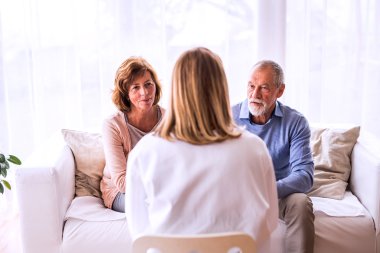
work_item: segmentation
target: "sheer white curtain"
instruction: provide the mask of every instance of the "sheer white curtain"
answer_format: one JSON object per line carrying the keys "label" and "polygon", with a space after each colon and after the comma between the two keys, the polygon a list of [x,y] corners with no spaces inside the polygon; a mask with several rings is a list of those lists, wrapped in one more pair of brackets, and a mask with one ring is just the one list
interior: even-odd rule
{"label": "sheer white curtain", "polygon": [[231,85],[230,95],[237,101],[243,97],[246,77],[249,68],[256,58],[255,53],[256,38],[255,33],[256,1],[237,1],[151,0],[78,0],[15,0],[11,1],[1,0],[0,35],[1,40],[0,55],[0,104],[1,126],[0,143],[2,150],[16,154],[26,159],[30,153],[53,136],[59,135],[59,130],[63,128],[99,130],[102,120],[114,109],[110,99],[110,91],[113,86],[114,73],[121,62],[131,55],[143,56],[155,67],[164,86],[162,105],[166,106],[168,98],[172,65],[182,51],[195,46],[205,46],[217,52],[223,59]]}
{"label": "sheer white curtain", "polygon": [[[115,72],[120,63],[129,56],[136,55],[145,57],[156,68],[163,85],[163,98],[161,103],[165,107],[168,101],[171,71],[174,62],[182,51],[195,46],[209,47],[221,56],[228,76],[231,102],[235,103],[245,98],[245,89],[249,70],[256,61],[264,58],[276,60],[285,68],[286,91],[281,100],[299,110],[312,122],[361,124],[363,130],[380,139],[380,121],[376,119],[380,113],[380,3],[376,0],[254,0],[19,0],[0,0],[0,152],[15,154],[25,161],[32,152],[41,148],[51,139],[61,138],[60,129],[64,128],[99,131],[103,119],[114,110],[110,97]],[[8,198],[0,199],[0,211],[12,207],[12,194],[8,193]]]}
{"label": "sheer white curtain", "polygon": [[375,0],[336,0],[332,1],[310,0],[294,0],[287,1],[286,16],[286,76],[287,88],[283,99],[289,104],[301,110],[311,122],[338,123],[344,123],[362,125],[362,131],[367,131],[380,138],[380,121],[376,119],[380,112],[380,2]]}

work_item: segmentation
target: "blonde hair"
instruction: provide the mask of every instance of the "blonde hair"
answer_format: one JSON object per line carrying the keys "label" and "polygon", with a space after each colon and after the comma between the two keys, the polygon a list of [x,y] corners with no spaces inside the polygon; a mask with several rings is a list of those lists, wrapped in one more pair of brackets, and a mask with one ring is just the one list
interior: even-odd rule
{"label": "blonde hair", "polygon": [[200,47],[184,52],[177,61],[174,67],[172,75],[172,83],[170,103],[170,107],[166,113],[166,117],[155,132],[164,139],[171,140],[175,138],[192,144],[196,144],[200,145],[223,141],[227,139],[236,138],[242,134],[237,128],[232,119],[228,93],[228,85],[221,59],[209,49]]}
{"label": "blonde hair", "polygon": [[143,76],[148,70],[155,85],[156,87],[155,99],[153,104],[156,105],[159,101],[161,97],[161,85],[158,78],[156,73],[152,66],[142,57],[135,57],[133,56],[124,61],[119,67],[115,75],[114,88],[112,92],[112,100],[113,102],[119,110],[129,112],[131,109],[131,103],[129,99],[129,87],[137,77]]}

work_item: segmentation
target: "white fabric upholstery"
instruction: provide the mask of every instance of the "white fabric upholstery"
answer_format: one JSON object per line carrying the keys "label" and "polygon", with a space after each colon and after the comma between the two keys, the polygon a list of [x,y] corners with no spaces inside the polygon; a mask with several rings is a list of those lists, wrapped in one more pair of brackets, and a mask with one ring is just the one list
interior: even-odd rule
{"label": "white fabric upholstery", "polygon": [[[99,253],[111,251],[118,253],[129,253],[131,248],[131,240],[129,236],[126,218],[114,219],[120,214],[109,214],[104,217],[105,221],[99,221],[98,211],[103,214],[110,211],[99,208],[99,203],[93,200],[95,206],[89,206],[87,210],[75,211],[74,208],[81,208],[79,204],[87,202],[76,200],[71,204],[74,198],[74,175],[75,167],[73,157],[69,148],[65,147],[56,165],[38,168],[17,168],[16,173],[17,194],[19,199],[23,253],[77,253],[86,252]],[[315,253],[356,252],[373,252],[380,253],[379,239],[380,217],[380,192],[378,188],[380,184],[380,158],[377,152],[371,152],[372,148],[366,145],[365,140],[359,138],[359,142],[355,146],[351,157],[352,161],[352,172],[348,187],[364,207],[356,206],[357,210],[364,210],[364,216],[350,217],[331,217],[317,209],[319,205],[315,204],[315,225],[316,229],[315,248]],[[283,243],[286,226],[279,220],[279,225],[272,235],[271,244],[279,247],[272,252],[283,252]],[[86,221],[83,217],[91,213]],[[75,218],[75,213],[82,215]]]}
{"label": "white fabric upholstery", "polygon": [[[351,161],[353,169],[351,175],[350,184],[350,188],[353,192],[367,209],[373,218],[376,229],[376,234],[378,238],[380,235],[380,192],[379,188],[380,184],[380,159],[379,157],[380,153],[377,153],[379,146],[373,147],[371,143],[370,145],[365,138],[360,138],[355,146],[351,157]],[[380,252],[380,244],[379,246],[378,252]]]}
{"label": "white fabric upholstery", "polygon": [[58,253],[62,243],[62,234],[65,214],[74,196],[74,160],[70,149],[66,146],[56,164],[50,167],[32,168],[19,167],[16,171],[17,194],[19,203],[20,211],[21,235],[23,252]]}
{"label": "white fabric upholstery", "polygon": [[117,253],[126,253],[131,252],[132,241],[129,235],[127,223],[125,218],[122,220],[116,220],[104,222],[105,221],[85,221],[72,218],[66,221],[63,237],[60,244],[62,253],[83,253],[87,252],[96,253],[104,253],[108,252]]}
{"label": "white fabric upholstery", "polygon": [[329,216],[336,217],[347,217],[364,216],[368,213],[363,206],[359,201],[356,196],[351,193],[350,191],[346,191],[342,200],[331,199],[327,198],[315,197],[310,197],[313,203],[314,213],[322,213]]}
{"label": "white fabric upholstery", "polygon": [[71,219],[76,219],[86,221],[108,221],[121,220],[125,220],[125,214],[123,213],[117,212],[105,207],[103,203],[102,199],[92,196],[83,196],[74,198],[69,208],[66,213],[65,217],[65,221]]}

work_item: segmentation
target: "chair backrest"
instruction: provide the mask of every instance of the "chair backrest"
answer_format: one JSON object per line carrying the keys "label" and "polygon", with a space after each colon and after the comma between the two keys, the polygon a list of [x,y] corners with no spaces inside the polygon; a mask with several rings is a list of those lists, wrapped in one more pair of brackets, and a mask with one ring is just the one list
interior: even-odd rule
{"label": "chair backrest", "polygon": [[230,232],[226,233],[215,233],[209,234],[187,235],[144,235],[136,239],[133,243],[133,253],[147,253],[149,249],[155,249],[154,252],[167,253],[228,253],[232,252],[237,253],[256,253],[256,241],[249,235],[242,232]]}

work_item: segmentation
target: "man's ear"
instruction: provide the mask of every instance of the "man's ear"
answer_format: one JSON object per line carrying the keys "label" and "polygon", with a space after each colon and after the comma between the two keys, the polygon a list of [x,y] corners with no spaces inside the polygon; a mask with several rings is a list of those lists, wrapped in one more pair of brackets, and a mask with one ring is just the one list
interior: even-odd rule
{"label": "man's ear", "polygon": [[283,85],[282,83],[278,89],[277,98],[280,98],[283,94],[285,89],[285,85],[283,82]]}

